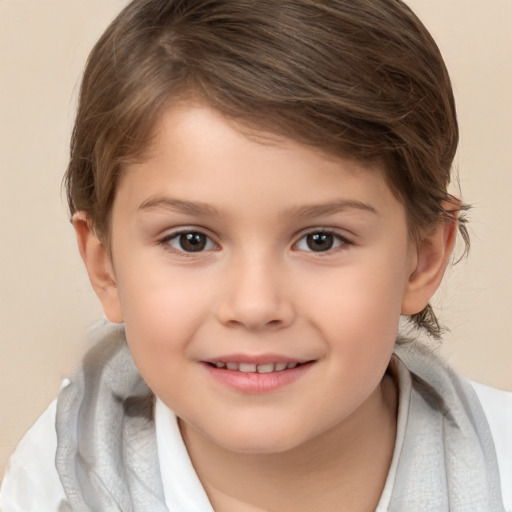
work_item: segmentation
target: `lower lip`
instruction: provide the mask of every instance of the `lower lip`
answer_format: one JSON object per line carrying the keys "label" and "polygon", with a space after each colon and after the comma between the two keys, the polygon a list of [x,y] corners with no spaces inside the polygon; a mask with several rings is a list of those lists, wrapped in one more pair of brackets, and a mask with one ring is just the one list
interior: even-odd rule
{"label": "lower lip", "polygon": [[309,362],[293,368],[275,372],[265,373],[259,373],[255,372],[247,373],[213,367],[206,363],[202,363],[211,376],[220,383],[236,391],[249,394],[263,394],[278,390],[294,382],[307,373],[315,362]]}

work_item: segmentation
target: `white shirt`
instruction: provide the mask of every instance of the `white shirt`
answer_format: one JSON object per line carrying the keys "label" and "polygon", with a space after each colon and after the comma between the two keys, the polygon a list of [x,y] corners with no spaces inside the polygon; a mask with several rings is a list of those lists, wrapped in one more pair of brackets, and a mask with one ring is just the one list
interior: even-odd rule
{"label": "white shirt", "polygon": [[[55,428],[56,402],[55,400],[20,442],[10,461],[0,492],[0,509],[4,512],[57,512],[59,504],[65,497],[54,463],[57,444]],[[159,461],[167,508],[175,512],[214,512],[212,507],[193,467],[179,430],[176,415],[157,398],[155,410],[155,422]],[[512,393],[499,390],[473,382],[473,384],[487,417],[495,443],[498,459],[505,510],[512,512]],[[376,512],[385,512],[391,496],[399,450],[405,431],[405,420],[407,416],[407,400],[400,400],[395,450],[387,481]]]}

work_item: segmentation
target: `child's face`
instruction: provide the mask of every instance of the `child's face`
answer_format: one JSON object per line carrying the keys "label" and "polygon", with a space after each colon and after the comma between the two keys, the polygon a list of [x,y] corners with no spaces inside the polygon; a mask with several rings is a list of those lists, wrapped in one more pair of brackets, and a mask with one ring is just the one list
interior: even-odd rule
{"label": "child's face", "polygon": [[[118,187],[112,213],[111,236],[113,266],[120,308],[110,305],[105,310],[110,319],[125,320],[128,343],[141,374],[156,394],[181,418],[186,429],[192,427],[226,449],[248,452],[277,452],[298,446],[339,424],[374,397],[392,354],[402,304],[417,255],[409,240],[404,208],[393,196],[378,169],[369,169],[349,160],[333,159],[288,140],[270,142],[244,136],[212,109],[182,106],[169,110],[161,124],[150,160],[127,168]],[[215,363],[233,363],[238,369],[216,368]],[[296,369],[280,370],[285,363],[302,363]],[[244,373],[258,365],[262,373]]]}

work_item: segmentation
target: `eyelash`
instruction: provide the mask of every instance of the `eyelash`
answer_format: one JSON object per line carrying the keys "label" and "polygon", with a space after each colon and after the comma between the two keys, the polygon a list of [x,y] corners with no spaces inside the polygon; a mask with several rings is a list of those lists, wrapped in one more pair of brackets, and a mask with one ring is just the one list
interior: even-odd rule
{"label": "eyelash", "polygon": [[334,254],[342,250],[346,249],[348,245],[351,245],[351,242],[345,237],[341,235],[337,232],[332,230],[326,229],[317,228],[309,231],[303,234],[299,240],[294,244],[294,247],[298,247],[303,240],[307,243],[307,238],[311,236],[321,235],[322,236],[328,235],[328,236],[332,237],[334,246],[329,247],[326,251],[315,251],[309,247],[310,250],[304,250],[304,252],[309,252],[315,254],[319,256],[325,256]]}
{"label": "eyelash", "polygon": [[[200,230],[191,228],[189,229],[183,229],[173,232],[158,240],[158,244],[167,250],[184,257],[191,257],[204,252],[218,249],[219,247],[209,236]],[[298,241],[293,244],[292,248],[298,248],[303,240],[307,243],[307,237],[319,235],[323,236],[327,235],[333,238],[332,246],[324,250],[316,251],[310,248],[310,250],[302,249],[298,249],[299,251],[310,252],[317,255],[322,256],[330,255],[346,248],[351,243],[347,238],[332,230],[316,228],[302,234]],[[180,237],[188,235],[205,237],[205,245],[197,251],[188,251],[182,248],[174,247],[170,242],[176,240],[181,246]]]}
{"label": "eyelash", "polygon": [[[184,257],[190,257],[218,247],[218,246],[210,237],[200,230],[190,228],[192,229],[183,229],[173,232],[158,240],[158,244],[167,250]],[[176,240],[180,243],[180,237],[184,236],[187,235],[193,235],[205,237],[205,247],[204,247],[197,251],[187,251],[182,248],[174,247],[171,243],[171,241]],[[205,248],[209,245],[213,245],[214,247]]]}

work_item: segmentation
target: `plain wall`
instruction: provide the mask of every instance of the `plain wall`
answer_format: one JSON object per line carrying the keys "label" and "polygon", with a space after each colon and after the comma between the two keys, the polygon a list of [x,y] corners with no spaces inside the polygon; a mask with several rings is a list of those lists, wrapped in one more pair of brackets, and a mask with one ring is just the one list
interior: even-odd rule
{"label": "plain wall", "polygon": [[[84,349],[86,327],[102,315],[78,255],[60,187],[66,161],[80,75],[90,48],[107,24],[126,2],[115,0],[0,0],[0,405],[0,476],[16,443],[57,393],[62,379],[70,373]],[[436,298],[442,320],[451,328],[441,350],[455,367],[476,380],[512,391],[512,346],[507,317],[512,314],[512,236],[509,197],[512,186],[511,142],[512,96],[512,2],[508,0],[408,0],[433,34],[444,54],[453,79],[461,127],[461,144],[457,161],[464,200],[473,204],[471,231],[473,247],[470,259],[449,270],[446,281]]]}

